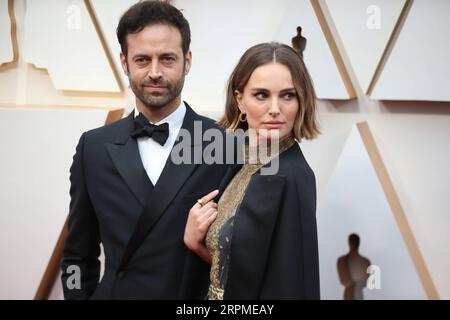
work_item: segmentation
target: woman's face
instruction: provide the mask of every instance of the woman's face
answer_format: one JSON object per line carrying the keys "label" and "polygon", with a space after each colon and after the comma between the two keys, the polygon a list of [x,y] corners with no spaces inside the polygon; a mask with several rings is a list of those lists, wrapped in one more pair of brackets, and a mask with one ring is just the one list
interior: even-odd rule
{"label": "woman's face", "polygon": [[246,114],[249,129],[255,129],[259,133],[259,137],[272,138],[278,137],[273,132],[277,133],[280,140],[293,135],[294,122],[299,108],[299,105],[291,74],[289,70],[285,65],[278,63],[268,63],[257,67],[252,74],[242,93],[237,92],[236,97],[240,111]]}

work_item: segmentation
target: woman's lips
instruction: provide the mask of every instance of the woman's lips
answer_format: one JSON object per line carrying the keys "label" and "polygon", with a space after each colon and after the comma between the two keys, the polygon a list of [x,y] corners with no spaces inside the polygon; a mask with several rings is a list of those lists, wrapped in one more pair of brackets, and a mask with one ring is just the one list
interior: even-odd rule
{"label": "woman's lips", "polygon": [[269,121],[267,122],[263,122],[264,126],[269,129],[277,129],[281,128],[284,123],[285,122],[275,121]]}

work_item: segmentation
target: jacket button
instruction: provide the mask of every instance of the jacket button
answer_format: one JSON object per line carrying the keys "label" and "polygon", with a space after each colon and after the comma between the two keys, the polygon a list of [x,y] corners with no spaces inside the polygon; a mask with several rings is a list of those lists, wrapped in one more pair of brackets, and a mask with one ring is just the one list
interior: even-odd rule
{"label": "jacket button", "polygon": [[117,275],[117,276],[119,279],[123,279],[125,275],[126,274],[122,271],[120,271]]}

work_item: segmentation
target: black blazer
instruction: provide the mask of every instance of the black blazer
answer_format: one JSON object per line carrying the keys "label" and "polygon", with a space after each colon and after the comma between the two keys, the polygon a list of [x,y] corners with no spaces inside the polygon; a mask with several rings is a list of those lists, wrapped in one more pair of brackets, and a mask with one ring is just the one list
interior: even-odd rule
{"label": "black blazer", "polygon": [[[228,279],[225,289],[224,299],[320,299],[318,249],[316,219],[316,197],[315,176],[305,159],[298,144],[294,145],[279,156],[279,173],[272,175],[261,175],[261,170],[254,174],[250,181],[242,202],[236,212],[230,255]],[[183,290],[189,293],[189,288],[194,287],[202,295],[193,298],[205,298],[209,282],[209,275],[203,274],[202,280],[183,284]],[[229,169],[221,184],[220,191],[224,189],[241,167],[241,165],[235,165]],[[197,261],[191,254],[188,266],[198,270]]]}
{"label": "black blazer", "polygon": [[[170,156],[156,185],[153,186],[144,169],[139,154],[137,143],[130,135],[134,128],[133,113],[127,117],[110,125],[86,132],[81,136],[70,172],[71,187],[70,192],[71,198],[67,237],[65,243],[61,265],[64,294],[66,299],[164,299],[185,298],[179,291],[183,279],[187,250],[183,242],[184,230],[189,210],[198,198],[217,188],[227,169],[226,165],[184,164],[177,165],[172,162]],[[217,126],[212,120],[198,115],[186,104],[187,109],[182,128],[187,129],[194,138],[194,121],[201,121],[203,131]],[[71,265],[77,265],[81,270],[81,289],[68,289],[67,280],[72,281],[71,273],[66,272]],[[105,255],[105,269],[103,277],[99,283],[100,265],[98,259],[101,242],[103,246]],[[191,153],[203,151],[205,144],[198,139],[192,139]],[[200,269],[207,267],[197,258]],[[188,290],[185,294],[196,294]]]}

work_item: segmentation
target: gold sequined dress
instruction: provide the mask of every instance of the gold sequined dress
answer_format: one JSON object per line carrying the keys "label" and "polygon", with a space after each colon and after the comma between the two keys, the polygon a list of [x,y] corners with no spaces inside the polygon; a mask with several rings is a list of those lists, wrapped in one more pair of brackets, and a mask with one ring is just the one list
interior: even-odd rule
{"label": "gold sequined dress", "polygon": [[225,286],[227,281],[230,253],[233,231],[234,221],[236,217],[236,213],[244,197],[246,189],[252,177],[259,169],[281,153],[290,148],[296,142],[292,137],[279,142],[278,148],[272,148],[276,151],[270,152],[266,152],[267,157],[259,157],[257,149],[253,148],[245,147],[245,161],[242,167],[236,174],[226,188],[218,203],[218,213],[217,217],[210,227],[206,237],[206,246],[212,258],[210,277],[210,284],[207,298],[211,300],[223,300]]}

